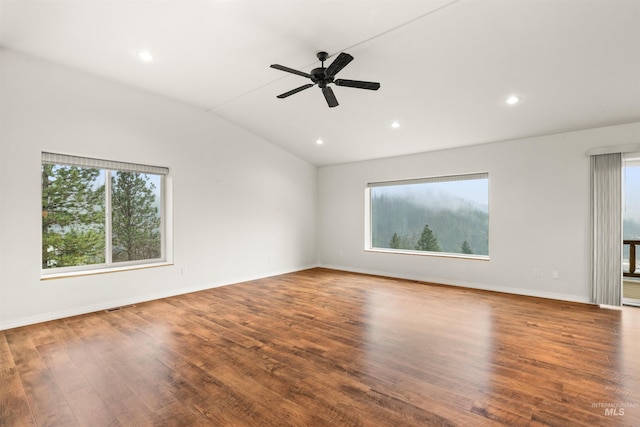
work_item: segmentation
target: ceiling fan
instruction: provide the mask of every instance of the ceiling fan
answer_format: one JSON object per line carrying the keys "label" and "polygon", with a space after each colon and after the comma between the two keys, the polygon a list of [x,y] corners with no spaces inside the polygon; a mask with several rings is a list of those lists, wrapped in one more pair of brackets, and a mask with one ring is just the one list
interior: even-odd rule
{"label": "ceiling fan", "polygon": [[331,82],[337,86],[342,86],[361,89],[376,90],[380,89],[380,83],[364,81],[341,79],[334,79],[336,74],[340,71],[354,59],[352,56],[346,53],[340,53],[336,59],[327,67],[324,67],[324,63],[329,56],[327,52],[318,52],[317,57],[322,63],[321,67],[316,68],[307,73],[277,64],[273,64],[269,67],[308,78],[314,83],[309,83],[279,95],[276,97],[282,99],[309,88],[317,84],[321,89],[329,107],[335,107],[339,105],[332,89],[328,86]]}

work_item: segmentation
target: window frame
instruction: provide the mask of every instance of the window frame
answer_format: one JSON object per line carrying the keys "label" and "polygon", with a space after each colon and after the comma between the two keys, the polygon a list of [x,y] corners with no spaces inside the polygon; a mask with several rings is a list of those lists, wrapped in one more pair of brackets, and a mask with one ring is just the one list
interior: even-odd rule
{"label": "window frame", "polygon": [[[95,274],[161,266],[172,264],[169,259],[171,253],[168,243],[172,240],[170,236],[169,221],[168,182],[170,182],[169,169],[165,167],[146,165],[51,153],[42,152],[41,167],[46,164],[71,167],[77,167],[100,170],[104,174],[105,208],[104,216],[105,252],[105,263],[47,268],[42,268],[42,257],[40,261],[41,279]],[[131,172],[159,176],[160,184],[158,191],[160,199],[158,206],[160,217],[160,257],[140,260],[126,261],[113,261],[112,208],[111,200],[112,196],[111,180],[112,174],[119,172]],[[43,246],[43,233],[40,232],[40,246]],[[42,184],[40,196],[42,200]]]}
{"label": "window frame", "polygon": [[373,246],[373,229],[372,188],[386,186],[397,186],[404,185],[459,181],[479,179],[487,179],[487,205],[488,209],[487,216],[488,221],[487,226],[487,250],[489,253],[490,232],[490,176],[489,172],[477,172],[471,173],[435,176],[419,178],[369,182],[365,185],[364,196],[365,201],[364,205],[365,209],[364,232],[364,252],[384,253],[408,255],[481,260],[490,261],[490,253],[486,255],[480,254],[467,254],[451,252],[441,252],[406,249],[382,248]]}

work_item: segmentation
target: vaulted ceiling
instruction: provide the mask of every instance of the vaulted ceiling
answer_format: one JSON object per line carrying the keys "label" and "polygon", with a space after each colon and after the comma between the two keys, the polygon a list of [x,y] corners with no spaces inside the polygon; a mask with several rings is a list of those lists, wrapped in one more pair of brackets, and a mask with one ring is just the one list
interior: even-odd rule
{"label": "vaulted ceiling", "polygon": [[[456,0],[390,1],[343,0],[177,1],[77,0],[0,0],[0,46],[33,55],[183,102],[218,115],[304,159],[320,166],[640,121],[640,0]],[[275,96],[307,83],[304,77],[269,68],[273,62],[307,72],[319,65],[315,53],[327,50],[330,62],[342,51],[356,58],[337,75],[341,78],[381,82],[379,91],[332,87],[340,105],[329,109],[318,86],[281,100]],[[148,49],[153,58],[150,62],[141,61],[137,54]],[[521,100],[515,105],[507,105],[504,100],[515,93]]]}

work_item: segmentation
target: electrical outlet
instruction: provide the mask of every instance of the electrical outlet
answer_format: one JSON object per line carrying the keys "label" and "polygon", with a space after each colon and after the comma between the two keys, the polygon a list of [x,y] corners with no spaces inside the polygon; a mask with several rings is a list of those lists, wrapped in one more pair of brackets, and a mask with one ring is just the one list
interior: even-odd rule
{"label": "electrical outlet", "polygon": [[533,277],[540,277],[540,272],[539,268],[535,267],[537,268],[533,268]]}
{"label": "electrical outlet", "polygon": [[552,273],[552,278],[555,279],[559,279],[559,274],[558,270],[553,270]]}

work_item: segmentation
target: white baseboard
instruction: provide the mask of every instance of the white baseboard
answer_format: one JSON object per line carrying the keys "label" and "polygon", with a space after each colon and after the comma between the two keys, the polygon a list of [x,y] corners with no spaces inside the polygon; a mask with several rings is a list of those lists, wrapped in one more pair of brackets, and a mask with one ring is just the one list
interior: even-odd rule
{"label": "white baseboard", "polygon": [[218,282],[204,283],[194,286],[177,288],[160,292],[149,294],[136,296],[129,298],[108,301],[80,307],[75,307],[71,309],[44,313],[37,315],[24,317],[6,322],[0,322],[0,330],[5,330],[38,323],[95,312],[117,307],[121,307],[184,294],[201,291],[264,278],[306,270],[319,266],[315,265],[302,266],[297,268],[271,271],[261,275],[257,275],[240,277]]}
{"label": "white baseboard", "polygon": [[504,287],[481,283],[465,282],[456,281],[445,279],[403,274],[391,273],[383,271],[372,270],[325,264],[321,264],[320,267],[342,271],[367,274],[430,283],[483,290],[497,292],[526,296],[538,297],[542,298],[573,302],[591,304],[590,300],[585,297],[579,297],[574,295],[532,290],[532,289]]}

